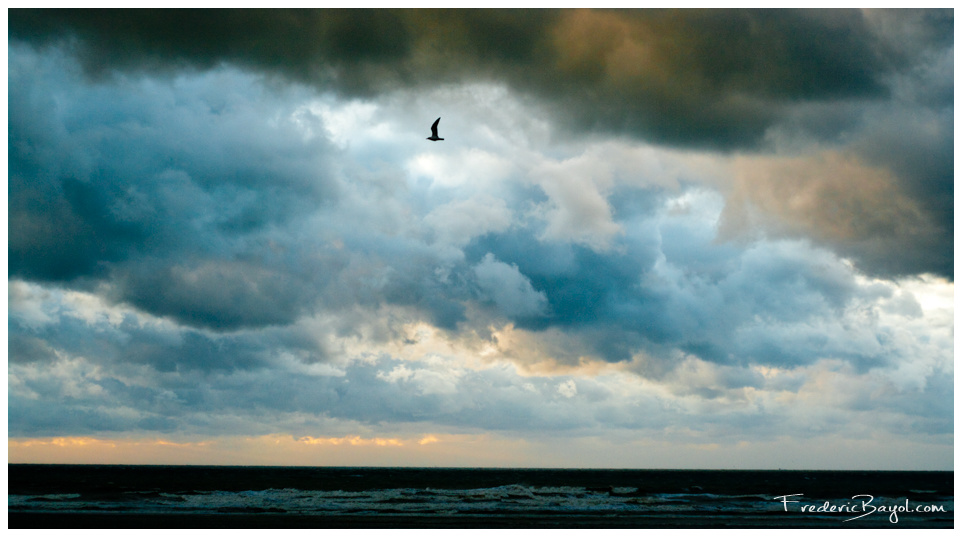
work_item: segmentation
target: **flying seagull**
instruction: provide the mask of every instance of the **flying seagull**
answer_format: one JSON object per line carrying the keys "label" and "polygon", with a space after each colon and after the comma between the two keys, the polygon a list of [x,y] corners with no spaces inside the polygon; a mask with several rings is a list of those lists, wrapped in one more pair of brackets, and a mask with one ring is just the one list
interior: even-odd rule
{"label": "flying seagull", "polygon": [[438,130],[438,124],[440,120],[440,116],[431,126],[432,136],[426,140],[437,141],[444,140],[444,138],[439,138],[437,128]]}

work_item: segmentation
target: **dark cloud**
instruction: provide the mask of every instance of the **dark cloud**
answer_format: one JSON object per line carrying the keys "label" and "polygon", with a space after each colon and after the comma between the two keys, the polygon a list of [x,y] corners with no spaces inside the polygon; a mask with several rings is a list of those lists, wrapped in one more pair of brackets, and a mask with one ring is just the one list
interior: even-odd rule
{"label": "dark cloud", "polygon": [[[539,10],[533,11],[449,10],[11,10],[10,39],[39,44],[67,43],[89,74],[102,78],[117,73],[178,73],[180,69],[210,70],[227,64],[348,96],[370,97],[401,88],[423,89],[447,82],[496,81],[532,97],[553,111],[556,125],[582,131],[627,135],[662,144],[723,149],[758,149],[766,146],[775,132],[805,133],[834,145],[856,144],[855,151],[895,171],[899,190],[919,202],[931,229],[894,243],[883,230],[871,228],[862,239],[837,245],[848,255],[859,258],[868,272],[897,276],[924,270],[951,277],[952,213],[952,12],[943,10],[893,11],[879,10]],[[129,223],[105,222],[86,231],[82,200],[70,200],[39,187],[31,195],[52,204],[51,222],[35,222],[18,210],[10,214],[35,235],[34,246],[50,237],[42,229],[54,226],[72,228],[75,251],[51,254],[48,277],[63,277],[97,268],[81,252],[101,251],[105,257],[122,256],[104,236],[127,232],[135,242],[143,239]],[[263,209],[284,207],[272,202],[238,214],[221,225],[238,228],[261,225],[273,217]],[[885,251],[915,245],[918,253],[910,256],[886,256]],[[888,123],[871,109],[902,115]],[[24,264],[19,246],[10,253],[16,267]],[[266,167],[251,169],[243,160],[249,174],[280,172]],[[224,173],[206,168],[193,181]],[[229,102],[203,104],[220,111]],[[11,162],[17,164],[22,155],[11,153]],[[189,156],[182,147],[175,160]],[[241,182],[257,183],[250,175]]]}
{"label": "dark cloud", "polygon": [[[826,152],[821,154],[795,158],[749,158],[737,162],[734,187],[723,216],[722,234],[728,238],[764,228],[766,232],[813,239],[856,261],[862,272],[888,277],[931,272],[952,278],[953,257],[949,245],[952,238],[951,174],[946,175],[940,165],[920,165],[899,178],[892,173],[892,168],[875,165],[854,155]],[[883,158],[890,161],[904,154],[903,149],[893,149],[893,153]],[[921,153],[932,153],[931,145]],[[891,255],[898,250],[902,255]]]}
{"label": "dark cloud", "polygon": [[[337,197],[323,156],[331,151],[322,139],[304,141],[303,134],[290,124],[270,125],[270,116],[250,107],[261,91],[249,79],[228,73],[214,74],[198,87],[140,81],[103,86],[92,84],[61,94],[76,82],[40,57],[19,53],[11,64],[9,151],[10,275],[44,281],[113,280],[114,298],[194,325],[223,329],[290,322],[304,311],[313,294],[306,286],[312,280],[284,255],[300,255],[276,232]],[[264,259],[275,259],[273,268],[263,268]],[[275,99],[267,108],[284,106]]]}
{"label": "dark cloud", "polygon": [[[919,203],[924,221],[918,232],[897,234],[897,241],[882,228],[868,226],[859,238],[834,243],[844,253],[860,260],[865,271],[889,276],[928,271],[952,278],[953,211],[952,12],[944,10],[532,10],[132,10],[11,10],[9,24],[12,41],[39,44],[63,44],[79,58],[87,73],[101,79],[120,73],[166,73],[172,77],[183,69],[208,70],[228,65],[347,96],[370,98],[387,91],[433,88],[442,83],[489,81],[506,85],[551,110],[555,125],[574,133],[587,131],[636,137],[659,144],[730,150],[759,150],[786,131],[837,147],[848,146],[875,164],[892,168],[897,189]],[[29,195],[50,205],[50,221],[38,223],[13,204],[11,214],[36,248],[51,237],[44,229],[71,228],[73,250],[56,253],[44,248],[50,259],[45,277],[62,278],[97,269],[89,251],[110,259],[125,255],[106,237],[128,233],[132,242],[144,240],[133,222],[88,222],[81,211],[93,200],[70,199],[37,185]],[[280,215],[266,213],[268,207],[284,213],[284,205],[274,202],[237,213],[220,225],[235,228],[261,225]],[[259,174],[269,175],[284,171],[241,159],[248,176],[231,179],[253,186]],[[11,152],[12,182],[33,176],[19,169],[22,155]],[[224,174],[210,166],[190,176],[194,182]],[[23,266],[25,254],[17,243],[10,253],[15,267]],[[170,156],[175,162],[192,156],[186,143]],[[229,100],[202,103],[213,111],[229,110]],[[911,256],[890,256],[888,250],[915,249]],[[233,159],[209,160],[220,170]]]}
{"label": "dark cloud", "polygon": [[251,263],[206,261],[186,266],[171,266],[166,263],[155,266],[145,263],[128,271],[118,271],[113,277],[117,302],[127,302],[145,311],[174,318],[186,324],[223,330],[279,324],[289,324],[310,311],[311,302],[316,295],[315,285],[321,282],[299,280],[297,275]]}
{"label": "dark cloud", "polygon": [[10,36],[42,43],[70,37],[89,72],[101,74],[115,70],[174,69],[186,66],[209,68],[226,62],[361,95],[397,86],[419,86],[466,79],[493,78],[558,103],[560,112],[581,128],[639,134],[660,142],[728,147],[753,144],[797,101],[882,98],[889,92],[883,80],[888,73],[911,65],[919,51],[951,42],[951,12],[928,12],[915,35],[916,50],[897,45],[893,37],[875,32],[864,14],[856,11],[659,11],[537,11],[503,12],[490,10],[414,11],[371,10],[223,11],[13,10],[10,17]]}
{"label": "dark cloud", "polygon": [[[874,410],[896,416],[886,424],[922,435],[945,434],[951,393],[951,310],[939,304],[947,284],[920,273],[952,274],[953,131],[951,12],[753,11],[13,11],[9,31],[9,377],[11,434],[89,434],[114,431],[177,434],[342,434],[405,429],[586,435],[682,427],[706,437],[812,435],[819,425],[838,432]],[[438,107],[453,135],[443,145],[422,141]],[[830,424],[817,423],[828,408],[846,413]]]}
{"label": "dark cloud", "polygon": [[[670,362],[676,359],[673,349],[681,349],[705,360],[722,363],[754,363],[792,367],[818,359],[825,348],[825,340],[801,338],[790,345],[761,333],[743,340],[740,333],[761,317],[767,326],[780,324],[817,334],[823,319],[839,319],[850,303],[859,298],[859,288],[849,268],[825,252],[814,252],[802,243],[776,243],[743,250],[715,241],[709,230],[681,229],[670,219],[666,222],[650,222],[662,238],[656,242],[622,240],[612,252],[600,253],[578,245],[540,241],[524,231],[487,235],[475,240],[464,249],[468,259],[482,261],[491,255],[518,268],[520,274],[529,280],[533,291],[544,297],[544,315],[531,317],[506,315],[518,327],[538,331],[556,328],[579,335],[597,355],[612,361],[630,360],[635,353],[644,350]],[[817,328],[807,328],[812,321]]]}
{"label": "dark cloud", "polygon": [[796,101],[878,97],[886,92],[878,77],[889,66],[871,46],[872,40],[859,14],[852,12],[823,13],[756,11],[713,11],[565,12],[553,31],[559,67],[549,75],[556,98],[571,106],[577,124],[594,130],[636,133],[653,140],[674,144],[725,147],[754,145],[768,127],[780,120],[787,107]]}
{"label": "dark cloud", "polygon": [[[856,142],[856,149],[868,160],[891,169],[897,174],[899,187],[909,199],[917,200],[921,218],[916,230],[887,240],[880,229],[870,234],[867,244],[850,245],[848,250],[865,260],[867,269],[883,274],[897,275],[930,272],[952,279],[954,275],[954,177],[954,111],[951,103],[939,110],[923,114],[905,109],[896,109],[878,113],[886,118],[865,131],[864,138]],[[886,252],[902,251],[904,255],[892,256]]]}
{"label": "dark cloud", "polygon": [[380,63],[394,61],[407,55],[410,39],[397,13],[388,11],[326,10],[156,10],[142,12],[127,10],[22,10],[17,12],[14,37],[45,43],[65,37],[78,40],[79,52],[86,70],[100,77],[116,69],[139,71],[149,70],[172,71],[185,67],[208,69],[229,61],[244,67],[275,70],[289,77],[305,80],[323,79],[333,74],[335,78],[346,71],[343,61]]}
{"label": "dark cloud", "polygon": [[129,430],[136,425],[138,420],[111,415],[108,409],[101,407],[87,407],[70,400],[70,405],[64,405],[57,395],[39,400],[32,400],[14,397],[9,400],[8,419],[8,430],[15,435],[28,435],[49,436],[66,434],[77,435]]}
{"label": "dark cloud", "polygon": [[31,335],[14,333],[8,336],[8,358],[9,362],[18,363],[41,362],[50,362],[56,359],[56,355],[53,349],[42,339]]}

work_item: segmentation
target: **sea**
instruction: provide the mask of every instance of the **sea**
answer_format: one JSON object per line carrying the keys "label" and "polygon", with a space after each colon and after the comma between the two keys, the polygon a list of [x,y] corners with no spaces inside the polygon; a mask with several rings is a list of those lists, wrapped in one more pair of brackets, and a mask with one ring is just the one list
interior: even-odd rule
{"label": "sea", "polygon": [[953,472],[889,471],[567,469],[172,466],[8,464],[8,528],[339,528],[343,529],[430,528],[610,529],[621,528],[954,528]]}

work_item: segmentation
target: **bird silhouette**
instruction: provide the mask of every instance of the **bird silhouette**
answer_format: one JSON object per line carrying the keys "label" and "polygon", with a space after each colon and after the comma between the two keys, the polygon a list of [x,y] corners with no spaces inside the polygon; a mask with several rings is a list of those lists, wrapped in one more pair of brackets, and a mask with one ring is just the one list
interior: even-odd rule
{"label": "bird silhouette", "polygon": [[436,141],[444,140],[444,138],[438,137],[438,124],[440,120],[440,116],[431,126],[432,136],[427,138],[427,140]]}

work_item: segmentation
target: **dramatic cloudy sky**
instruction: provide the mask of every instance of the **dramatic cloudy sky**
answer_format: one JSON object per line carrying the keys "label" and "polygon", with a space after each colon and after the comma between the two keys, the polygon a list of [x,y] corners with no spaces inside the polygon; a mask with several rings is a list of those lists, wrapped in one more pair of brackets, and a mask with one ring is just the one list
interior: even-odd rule
{"label": "dramatic cloudy sky", "polygon": [[[953,13],[949,11],[143,11],[12,11],[8,36],[8,444],[10,461],[380,465],[952,469],[953,465]],[[444,142],[425,141],[437,117]]]}

